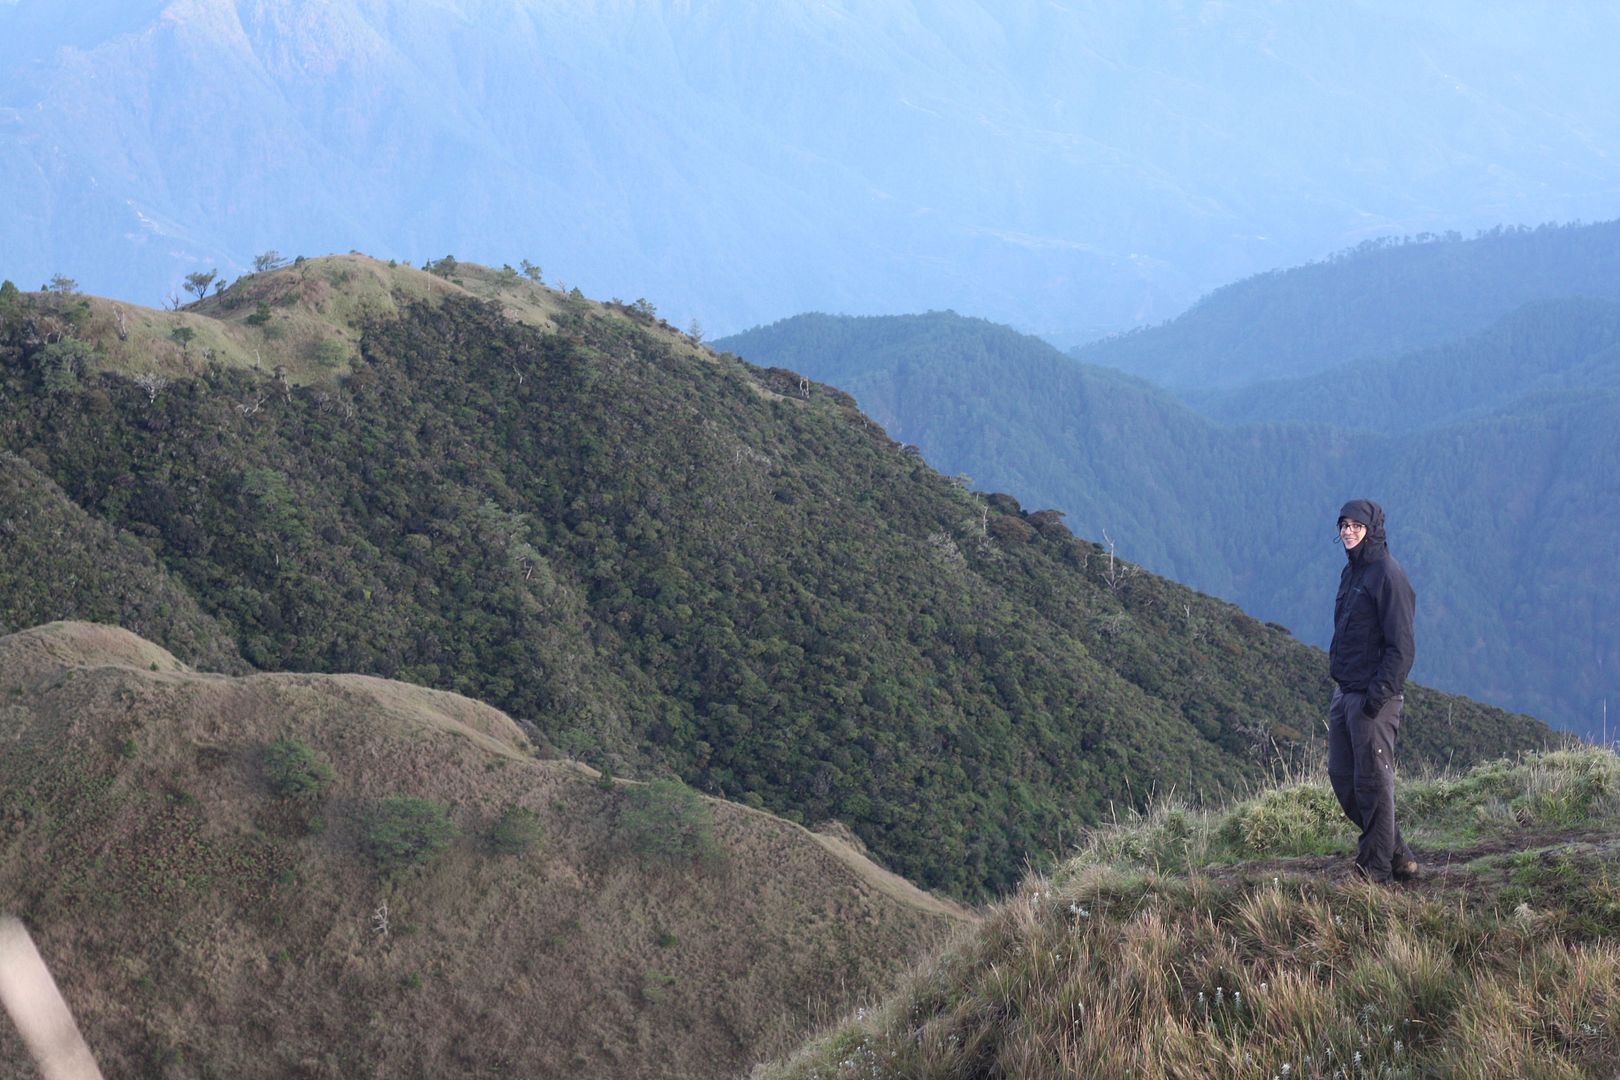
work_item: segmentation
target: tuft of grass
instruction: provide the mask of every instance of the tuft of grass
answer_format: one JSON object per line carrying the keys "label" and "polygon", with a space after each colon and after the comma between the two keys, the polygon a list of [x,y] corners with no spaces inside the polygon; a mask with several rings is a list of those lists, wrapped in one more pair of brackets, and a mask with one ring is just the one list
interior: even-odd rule
{"label": "tuft of grass", "polygon": [[1246,856],[1269,855],[1299,855],[1323,852],[1341,845],[1347,833],[1346,819],[1334,795],[1322,784],[1299,783],[1267,791],[1233,809],[1218,831],[1219,839],[1232,851]]}

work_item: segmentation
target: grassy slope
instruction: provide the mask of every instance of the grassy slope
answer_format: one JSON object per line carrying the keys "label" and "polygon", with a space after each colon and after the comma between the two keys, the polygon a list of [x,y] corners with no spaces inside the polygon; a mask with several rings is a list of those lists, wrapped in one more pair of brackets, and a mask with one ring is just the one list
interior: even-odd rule
{"label": "grassy slope", "polygon": [[[621,816],[629,785],[599,786],[582,766],[533,759],[522,734],[503,713],[458,696],[363,676],[198,675],[152,644],[115,628],[61,622],[0,639],[0,906],[29,923],[108,1075],[242,1076],[469,1075],[714,1076],[743,1066],[890,979],[905,958],[965,922],[967,913],[896,882],[847,848],[839,855],[802,828],[747,808],[710,801],[720,859],[646,866],[628,848]],[[462,836],[436,862],[391,876],[382,873],[359,845],[369,808],[397,793],[448,803]],[[312,829],[265,785],[263,749],[280,736],[297,738],[331,761],[337,776]],[[534,851],[505,858],[488,853],[480,836],[513,803],[538,813],[544,834]],[[0,1076],[29,1076],[12,1033],[0,1030]],[[376,931],[376,913],[387,904],[389,933]]]}
{"label": "grassy slope", "polygon": [[1466,773],[1409,783],[1400,790],[1401,816],[1430,873],[1421,884],[1393,888],[1358,882],[1347,871],[1351,839],[1326,788],[1308,781],[1268,790],[1223,812],[1205,815],[1170,806],[1083,837],[1078,855],[1050,876],[1031,876],[1018,895],[998,905],[971,939],[936,956],[875,1010],[862,1011],[782,1063],[756,1068],[756,1080],[876,1077],[1570,1077],[1617,1075],[1620,1060],[1620,760],[1610,749],[1590,748],[1483,764]]}
{"label": "grassy slope", "polygon": [[[465,295],[496,301],[510,318],[546,328],[563,303],[562,293],[470,262],[459,264],[447,277],[354,253],[313,258],[240,278],[224,291],[173,310],[157,310],[90,295],[59,303],[65,310],[81,299],[89,306],[75,335],[101,344],[100,367],[128,374],[150,373],[170,377],[198,374],[212,360],[227,366],[272,371],[280,367],[294,385],[328,377],[336,370],[346,370],[357,351],[366,320],[397,315],[409,303]],[[193,336],[185,344],[175,338],[176,328],[190,329]],[[329,341],[338,351],[322,357],[319,347]]]}

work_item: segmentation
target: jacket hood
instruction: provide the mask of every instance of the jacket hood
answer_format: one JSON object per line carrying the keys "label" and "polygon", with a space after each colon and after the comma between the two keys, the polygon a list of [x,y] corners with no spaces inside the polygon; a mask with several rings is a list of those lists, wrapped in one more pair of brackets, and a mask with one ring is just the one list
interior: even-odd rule
{"label": "jacket hood", "polygon": [[1353,499],[1343,505],[1336,520],[1349,519],[1365,525],[1368,531],[1362,542],[1345,553],[1352,562],[1361,561],[1364,557],[1380,558],[1387,548],[1384,512],[1379,504],[1369,499]]}

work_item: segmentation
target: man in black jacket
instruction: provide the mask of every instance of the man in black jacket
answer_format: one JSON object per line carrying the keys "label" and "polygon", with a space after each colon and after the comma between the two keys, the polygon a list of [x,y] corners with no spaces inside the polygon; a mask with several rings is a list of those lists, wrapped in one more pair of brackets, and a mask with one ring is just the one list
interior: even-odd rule
{"label": "man in black jacket", "polygon": [[1382,507],[1368,499],[1348,501],[1339,513],[1338,525],[1348,562],[1342,572],[1335,605],[1335,625],[1330,651],[1331,674],[1336,684],[1329,711],[1328,770],[1332,787],[1345,814],[1361,831],[1356,862],[1357,872],[1372,881],[1408,880],[1419,875],[1419,864],[1402,838],[1394,816],[1394,750],[1404,702],[1404,681],[1414,660],[1413,617],[1416,597],[1402,568],[1388,552]]}

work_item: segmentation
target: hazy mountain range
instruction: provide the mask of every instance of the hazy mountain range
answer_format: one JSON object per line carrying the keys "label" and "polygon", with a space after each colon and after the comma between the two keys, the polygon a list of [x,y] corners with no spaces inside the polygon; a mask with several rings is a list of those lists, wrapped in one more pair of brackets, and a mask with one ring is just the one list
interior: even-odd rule
{"label": "hazy mountain range", "polygon": [[952,306],[1067,343],[1166,318],[1218,285],[1380,236],[1612,216],[1620,205],[1618,11],[1605,5],[1356,2],[1325,6],[1235,2],[997,7],[967,0],[773,6],[467,0],[401,5],[372,0],[144,0],[0,3],[0,245],[5,273],[30,287],[61,271],[94,291],[158,304],[192,270],[246,271],[256,253],[355,250],[416,261],[449,253],[498,265],[526,258],[596,296],[651,297],[683,328],[692,317],[720,333],[810,309],[877,314]]}

